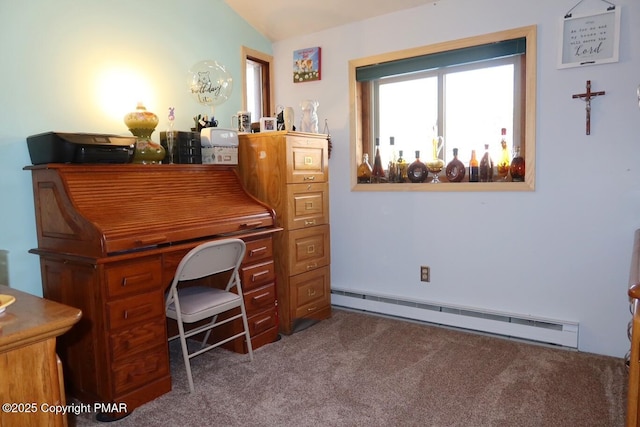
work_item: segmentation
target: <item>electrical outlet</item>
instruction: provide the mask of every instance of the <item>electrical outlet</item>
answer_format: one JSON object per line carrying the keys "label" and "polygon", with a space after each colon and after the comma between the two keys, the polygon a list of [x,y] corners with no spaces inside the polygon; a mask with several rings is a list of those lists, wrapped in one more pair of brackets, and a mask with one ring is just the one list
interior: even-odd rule
{"label": "electrical outlet", "polygon": [[420,271],[420,280],[423,282],[430,282],[430,267],[426,266],[421,266]]}

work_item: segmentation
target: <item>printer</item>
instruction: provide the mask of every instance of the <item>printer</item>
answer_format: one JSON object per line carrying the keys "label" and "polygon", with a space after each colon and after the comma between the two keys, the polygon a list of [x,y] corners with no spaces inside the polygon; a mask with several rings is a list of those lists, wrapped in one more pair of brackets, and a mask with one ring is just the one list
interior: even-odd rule
{"label": "printer", "polygon": [[124,136],[105,134],[79,133],[47,132],[27,137],[27,144],[31,160],[34,165],[49,163],[130,163],[133,159],[136,142],[136,136]]}

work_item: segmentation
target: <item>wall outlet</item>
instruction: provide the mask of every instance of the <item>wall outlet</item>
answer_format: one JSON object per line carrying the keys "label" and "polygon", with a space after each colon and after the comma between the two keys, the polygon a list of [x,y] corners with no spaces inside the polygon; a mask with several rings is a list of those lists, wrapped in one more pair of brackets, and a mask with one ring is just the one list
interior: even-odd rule
{"label": "wall outlet", "polygon": [[430,282],[430,267],[426,266],[421,266],[420,271],[420,280],[423,282]]}

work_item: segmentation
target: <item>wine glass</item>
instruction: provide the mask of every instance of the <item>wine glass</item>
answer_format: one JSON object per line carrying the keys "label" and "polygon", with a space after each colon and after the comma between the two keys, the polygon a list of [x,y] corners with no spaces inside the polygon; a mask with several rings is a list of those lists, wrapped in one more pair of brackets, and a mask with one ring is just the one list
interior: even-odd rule
{"label": "wine glass", "polygon": [[432,142],[433,146],[433,154],[432,159],[426,162],[427,169],[431,173],[433,177],[431,183],[440,183],[439,177],[438,175],[444,167],[444,161],[438,157],[443,146],[443,137],[438,136],[433,138]]}
{"label": "wine glass", "polygon": [[431,183],[440,183],[439,177],[438,175],[442,170],[444,168],[444,164],[443,160],[439,159],[434,159],[432,160],[427,162],[426,165],[428,170],[431,174],[433,177]]}

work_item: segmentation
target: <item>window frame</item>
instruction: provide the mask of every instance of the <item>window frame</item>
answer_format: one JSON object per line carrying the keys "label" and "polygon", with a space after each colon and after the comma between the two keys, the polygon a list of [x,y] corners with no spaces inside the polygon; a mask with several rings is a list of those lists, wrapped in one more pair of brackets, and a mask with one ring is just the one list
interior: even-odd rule
{"label": "window frame", "polygon": [[[247,110],[247,84],[246,63],[248,59],[259,63],[265,66],[263,78],[262,97],[262,101],[263,117],[273,117],[275,114],[275,105],[273,95],[273,57],[267,54],[250,48],[242,45],[241,49],[242,67],[241,65],[242,86],[242,110]],[[262,117],[254,117],[253,121],[258,123]]]}
{"label": "window frame", "polygon": [[[350,119],[351,187],[352,191],[464,191],[468,192],[479,191],[533,191],[535,187],[536,117],[536,95],[537,27],[534,25],[420,47],[381,54],[349,61]],[[509,40],[519,38],[526,38],[526,52],[521,70],[524,74],[521,88],[523,92],[521,121],[519,130],[521,134],[520,146],[524,148],[524,154],[526,162],[525,178],[524,182],[441,183],[436,185],[429,185],[413,183],[395,183],[361,184],[357,183],[357,169],[362,160],[363,152],[373,153],[368,143],[374,139],[370,133],[373,127],[369,120],[372,120],[371,103],[373,95],[372,82],[356,82],[356,70],[361,67],[425,55]]]}

